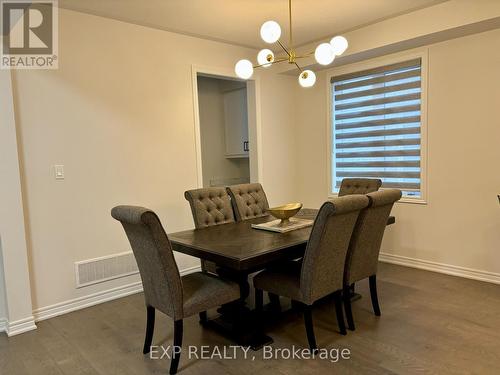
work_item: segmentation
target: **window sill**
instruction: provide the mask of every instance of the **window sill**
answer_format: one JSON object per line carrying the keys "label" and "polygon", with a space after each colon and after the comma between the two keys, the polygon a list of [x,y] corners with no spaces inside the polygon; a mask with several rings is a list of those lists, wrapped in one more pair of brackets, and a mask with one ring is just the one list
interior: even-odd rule
{"label": "window sill", "polygon": [[[399,201],[395,202],[398,203],[418,204],[421,205],[427,205],[427,201],[421,198],[414,198],[402,197]],[[327,199],[336,198],[339,196],[337,194],[329,194]]]}
{"label": "window sill", "polygon": [[427,205],[427,201],[421,198],[412,198],[402,197],[397,203],[405,203],[414,204]]}

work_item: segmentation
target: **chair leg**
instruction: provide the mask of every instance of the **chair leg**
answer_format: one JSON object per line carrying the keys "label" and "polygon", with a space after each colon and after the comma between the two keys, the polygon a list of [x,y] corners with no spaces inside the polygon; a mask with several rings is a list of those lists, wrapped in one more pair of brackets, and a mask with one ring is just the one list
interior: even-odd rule
{"label": "chair leg", "polygon": [[309,345],[311,351],[317,351],[317,347],[316,342],[313,325],[312,314],[312,306],[308,305],[305,305],[303,315],[304,313],[304,319],[307,336]]}
{"label": "chair leg", "polygon": [[281,308],[280,299],[278,295],[274,294],[269,292],[268,295],[271,305],[274,311],[281,312]]}
{"label": "chair leg", "polygon": [[342,335],[346,335],[347,333],[343,314],[342,307],[342,293],[343,292],[339,291],[335,293],[334,300],[336,315],[339,330]]}
{"label": "chair leg", "polygon": [[342,293],[343,297],[344,307],[346,315],[347,323],[349,330],[355,331],[355,326],[352,312],[350,287],[349,286],[345,286]]}
{"label": "chair leg", "polygon": [[152,306],[148,306],[146,307],[147,311],[147,319],[146,332],[144,345],[143,350],[143,354],[146,354],[150,353],[153,336],[155,321],[155,310]]}
{"label": "chair leg", "polygon": [[381,314],[379,305],[377,292],[376,275],[373,275],[369,277],[369,283],[371,299],[374,312],[375,316],[380,316]]}
{"label": "chair leg", "polygon": [[183,328],[183,320],[181,319],[174,322],[174,342],[172,352],[172,357],[170,369],[170,374],[176,374],[180,358],[182,348]]}
{"label": "chair leg", "polygon": [[202,324],[206,323],[208,321],[207,312],[208,311],[203,311],[199,313],[199,323]]}

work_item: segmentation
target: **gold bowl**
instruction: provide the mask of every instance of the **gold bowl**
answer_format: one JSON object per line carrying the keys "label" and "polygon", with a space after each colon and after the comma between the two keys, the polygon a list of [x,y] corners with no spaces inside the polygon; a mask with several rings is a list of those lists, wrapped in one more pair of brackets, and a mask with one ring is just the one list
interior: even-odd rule
{"label": "gold bowl", "polygon": [[268,212],[277,219],[281,219],[281,225],[289,223],[289,219],[298,213],[302,207],[302,203],[290,203],[284,205],[267,209],[267,213]]}

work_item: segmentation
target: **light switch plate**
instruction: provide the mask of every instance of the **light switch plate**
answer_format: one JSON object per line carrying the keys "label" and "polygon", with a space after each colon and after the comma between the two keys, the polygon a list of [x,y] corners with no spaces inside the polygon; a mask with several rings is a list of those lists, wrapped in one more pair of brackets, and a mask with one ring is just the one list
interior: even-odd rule
{"label": "light switch plate", "polygon": [[64,180],[64,165],[54,165],[55,177],[56,180]]}

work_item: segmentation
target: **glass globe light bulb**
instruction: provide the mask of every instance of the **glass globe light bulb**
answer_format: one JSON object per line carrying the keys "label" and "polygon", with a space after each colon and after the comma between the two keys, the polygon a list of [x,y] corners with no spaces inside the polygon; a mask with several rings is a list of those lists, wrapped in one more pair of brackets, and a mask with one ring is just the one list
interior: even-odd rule
{"label": "glass globe light bulb", "polygon": [[253,66],[252,64],[249,60],[243,59],[237,62],[235,66],[235,72],[237,76],[243,79],[248,79],[252,76],[253,72]]}
{"label": "glass globe light bulb", "polygon": [[318,45],[315,51],[314,55],[317,62],[322,65],[328,65],[333,62],[335,58],[335,54],[332,47],[329,43],[323,43],[319,45]]}
{"label": "glass globe light bulb", "polygon": [[300,73],[298,80],[300,85],[305,88],[307,88],[311,87],[315,84],[316,78],[316,76],[314,72],[310,70],[304,70],[304,71]]}
{"label": "glass globe light bulb", "polygon": [[281,28],[279,24],[277,22],[273,21],[267,21],[261,26],[260,33],[261,37],[265,42],[270,44],[274,43],[279,40],[279,39],[281,35]]}
{"label": "glass globe light bulb", "polygon": [[267,49],[263,49],[258,53],[257,58],[258,64],[263,66],[264,67],[270,67],[275,58],[274,54],[271,50]]}
{"label": "glass globe light bulb", "polygon": [[348,42],[346,38],[342,36],[335,36],[335,37],[331,39],[330,43],[334,53],[337,56],[343,54],[348,47]]}

